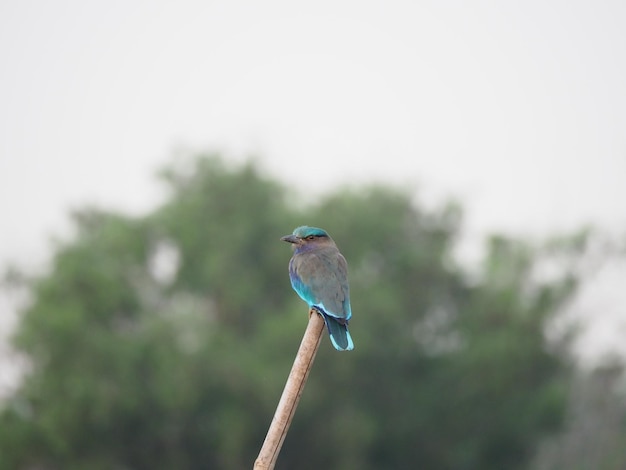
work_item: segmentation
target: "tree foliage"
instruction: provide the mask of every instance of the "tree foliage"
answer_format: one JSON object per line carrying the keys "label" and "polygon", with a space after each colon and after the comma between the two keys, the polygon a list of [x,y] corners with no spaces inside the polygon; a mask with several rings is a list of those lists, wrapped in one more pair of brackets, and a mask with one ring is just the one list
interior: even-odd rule
{"label": "tree foliage", "polygon": [[577,372],[570,388],[566,431],[543,442],[531,468],[535,470],[568,469],[580,470],[587,469],[609,470],[626,468],[626,455],[624,451],[626,443],[626,386],[623,362],[615,358],[591,371]]}
{"label": "tree foliage", "polygon": [[[5,402],[0,417],[0,469],[249,469],[263,440],[306,323],[306,307],[291,290],[286,272],[290,251],[278,238],[301,224],[322,226],[330,232],[349,262],[354,317],[351,324],[356,350],[340,355],[324,339],[277,468],[320,469],[428,468],[445,469],[524,468],[541,437],[559,428],[564,414],[568,368],[560,345],[546,340],[545,328],[574,292],[578,277],[566,270],[544,282],[535,277],[538,261],[553,255],[520,240],[494,236],[489,240],[483,268],[478,275],[468,275],[455,261],[454,251],[460,234],[461,209],[453,204],[429,211],[415,205],[410,194],[383,185],[333,193],[314,205],[299,206],[289,189],[262,175],[253,163],[231,168],[215,155],[202,155],[167,168],[160,174],[169,191],[165,203],[141,218],[89,208],[73,215],[77,237],[58,247],[49,272],[28,284],[33,302],[24,310],[14,346],[29,360],[29,370],[20,388]],[[567,259],[579,256],[575,250],[566,253]]]}

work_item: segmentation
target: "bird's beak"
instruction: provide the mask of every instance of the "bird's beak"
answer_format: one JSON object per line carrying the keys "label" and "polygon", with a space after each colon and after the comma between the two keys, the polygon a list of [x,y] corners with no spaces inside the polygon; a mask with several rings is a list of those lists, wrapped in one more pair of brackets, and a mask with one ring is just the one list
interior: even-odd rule
{"label": "bird's beak", "polygon": [[299,240],[295,235],[291,234],[289,235],[287,235],[280,238],[281,241],[284,241],[290,243],[295,244],[299,243]]}

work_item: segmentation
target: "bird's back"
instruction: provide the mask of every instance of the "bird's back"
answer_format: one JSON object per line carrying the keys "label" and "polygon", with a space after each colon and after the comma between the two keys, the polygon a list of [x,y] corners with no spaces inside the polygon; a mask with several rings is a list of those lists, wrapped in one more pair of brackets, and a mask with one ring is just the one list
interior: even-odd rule
{"label": "bird's back", "polygon": [[347,277],[347,264],[344,258],[335,246],[326,246],[295,253],[290,262],[290,277],[294,289],[309,305],[321,308],[328,314],[339,319],[349,320],[351,316],[351,311],[349,299],[349,287]]}

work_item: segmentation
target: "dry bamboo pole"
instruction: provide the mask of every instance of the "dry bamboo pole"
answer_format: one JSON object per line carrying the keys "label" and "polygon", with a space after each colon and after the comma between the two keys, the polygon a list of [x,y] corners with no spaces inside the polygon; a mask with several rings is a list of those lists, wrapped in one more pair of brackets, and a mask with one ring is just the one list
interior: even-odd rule
{"label": "dry bamboo pole", "polygon": [[318,349],[325,324],[321,315],[314,309],[310,309],[308,324],[278,405],[262,447],[253,467],[254,470],[273,470],[296,409]]}

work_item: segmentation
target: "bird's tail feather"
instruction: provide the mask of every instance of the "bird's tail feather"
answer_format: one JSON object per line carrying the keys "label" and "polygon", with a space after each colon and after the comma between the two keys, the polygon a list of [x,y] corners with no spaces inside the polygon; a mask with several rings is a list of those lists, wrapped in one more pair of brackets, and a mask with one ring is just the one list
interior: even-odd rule
{"label": "bird's tail feather", "polygon": [[353,341],[351,337],[346,324],[342,324],[331,316],[323,315],[327,327],[329,332],[331,342],[335,348],[340,351],[348,350],[352,350],[354,347]]}

